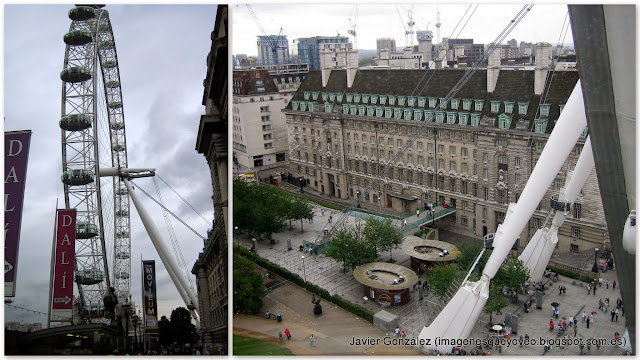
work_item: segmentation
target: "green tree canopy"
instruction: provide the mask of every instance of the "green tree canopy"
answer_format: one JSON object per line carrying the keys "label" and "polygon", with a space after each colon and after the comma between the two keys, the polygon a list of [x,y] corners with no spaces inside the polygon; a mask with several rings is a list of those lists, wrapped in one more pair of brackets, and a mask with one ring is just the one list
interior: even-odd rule
{"label": "green tree canopy", "polygon": [[240,310],[258,311],[263,305],[262,299],[265,283],[261,274],[256,271],[254,263],[240,255],[234,253],[233,274],[234,312]]}
{"label": "green tree canopy", "polygon": [[402,243],[403,237],[402,233],[399,228],[395,226],[389,218],[380,219],[375,217],[370,217],[366,220],[366,224],[364,228],[364,233],[367,241],[374,245],[374,249],[382,251],[389,251],[392,261],[392,249],[397,248]]}
{"label": "green tree canopy", "polygon": [[439,264],[429,269],[425,277],[426,280],[434,294],[441,300],[443,299],[449,286],[453,283],[457,276],[457,271],[456,267],[450,264],[444,265]]}
{"label": "green tree canopy", "polygon": [[485,305],[484,312],[490,314],[490,324],[493,324],[492,319],[492,313],[497,312],[509,305],[502,295],[501,286],[493,281],[491,281],[489,289],[489,297]]}
{"label": "green tree canopy", "polygon": [[347,269],[351,270],[360,265],[375,261],[377,256],[374,246],[366,237],[362,225],[358,224],[352,227],[343,226],[333,232],[331,240],[329,241],[327,250],[325,256],[332,258],[343,265],[344,273]]}
{"label": "green tree canopy", "polygon": [[172,331],[172,340],[180,345],[184,345],[188,344],[193,345],[197,342],[199,335],[194,324],[191,323],[192,318],[191,313],[184,307],[178,307],[172,311],[170,318],[170,324]]}
{"label": "green tree canopy", "polygon": [[506,287],[516,293],[516,302],[517,300],[517,293],[524,290],[524,284],[530,279],[530,274],[524,263],[520,260],[516,258],[511,258],[504,264],[501,267],[496,274],[492,282],[496,282],[497,285]]}
{"label": "green tree canopy", "polygon": [[279,190],[272,186],[256,183],[252,184],[237,180],[234,183],[234,226],[236,226],[242,231],[247,231],[253,236],[270,239],[272,234],[282,231],[285,227],[286,213],[286,198]]}

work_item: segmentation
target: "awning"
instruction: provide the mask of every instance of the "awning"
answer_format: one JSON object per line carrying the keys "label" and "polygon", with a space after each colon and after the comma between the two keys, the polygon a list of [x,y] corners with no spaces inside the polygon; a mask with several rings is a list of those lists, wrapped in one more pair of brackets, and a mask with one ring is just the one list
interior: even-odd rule
{"label": "awning", "polygon": [[390,196],[401,199],[410,201],[414,201],[419,199],[418,197],[411,195],[402,194],[398,193],[391,193]]}

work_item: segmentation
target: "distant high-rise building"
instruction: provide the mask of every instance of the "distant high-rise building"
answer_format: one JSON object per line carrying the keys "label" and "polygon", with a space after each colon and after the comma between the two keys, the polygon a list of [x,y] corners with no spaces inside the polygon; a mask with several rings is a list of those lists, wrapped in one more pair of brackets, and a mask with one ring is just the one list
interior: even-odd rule
{"label": "distant high-rise building", "polygon": [[354,48],[347,36],[335,36],[331,37],[319,36],[308,38],[299,38],[294,40],[297,48],[297,55],[301,63],[309,63],[309,70],[317,70],[321,68],[320,55],[320,51],[328,51],[338,53]]}
{"label": "distant high-rise building", "polygon": [[270,35],[266,36],[258,36],[257,44],[258,48],[258,57],[261,63],[265,65],[272,64],[281,64],[289,61],[289,45],[286,35]]}
{"label": "distant high-rise building", "polygon": [[507,44],[511,47],[518,47],[518,44],[516,39],[512,39],[507,42]]}
{"label": "distant high-rise building", "polygon": [[376,39],[377,56],[379,60],[381,57],[381,50],[387,49],[390,54],[396,52],[396,44],[394,39],[392,38],[377,38],[379,39]]}

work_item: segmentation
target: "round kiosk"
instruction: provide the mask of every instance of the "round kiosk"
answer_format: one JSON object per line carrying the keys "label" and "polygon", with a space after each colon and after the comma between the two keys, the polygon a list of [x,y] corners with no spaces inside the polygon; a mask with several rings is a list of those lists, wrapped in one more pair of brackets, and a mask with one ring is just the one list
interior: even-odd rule
{"label": "round kiosk", "polygon": [[363,286],[363,291],[366,298],[377,302],[383,306],[400,305],[408,303],[410,299],[409,289],[418,282],[418,278],[414,271],[406,267],[390,263],[375,262],[362,265],[355,268],[353,272],[354,276]]}
{"label": "round kiosk", "polygon": [[448,264],[453,262],[461,253],[455,245],[441,241],[424,239],[414,236],[406,237],[402,245],[402,249],[411,259],[411,268],[416,270],[423,271],[427,268],[432,267],[437,264]]}

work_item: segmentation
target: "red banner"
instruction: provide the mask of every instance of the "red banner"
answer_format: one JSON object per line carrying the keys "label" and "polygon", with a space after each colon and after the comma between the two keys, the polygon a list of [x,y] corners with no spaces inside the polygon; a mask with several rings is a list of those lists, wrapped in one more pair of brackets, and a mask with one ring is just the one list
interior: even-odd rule
{"label": "red banner", "polygon": [[[53,299],[52,310],[71,310],[73,303],[73,292],[75,244],[76,232],[76,209],[69,210],[58,210],[57,215],[57,233],[54,268]],[[64,311],[65,315],[61,316],[71,316],[71,311]]]}
{"label": "red banner", "polygon": [[15,289],[22,210],[26,178],[28,154],[29,150],[31,131],[27,131],[9,132],[5,132],[4,183],[5,251],[5,297],[11,297],[15,296]]}
{"label": "red banner", "polygon": [[143,273],[143,280],[144,312],[144,325],[147,330],[152,329],[158,329],[158,315],[157,311],[156,288],[155,260],[147,260],[142,262],[143,268],[142,275]]}

